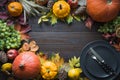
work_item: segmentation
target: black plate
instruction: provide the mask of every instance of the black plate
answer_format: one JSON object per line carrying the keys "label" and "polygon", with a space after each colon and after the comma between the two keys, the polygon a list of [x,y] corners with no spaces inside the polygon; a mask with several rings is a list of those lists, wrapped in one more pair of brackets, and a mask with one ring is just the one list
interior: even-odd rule
{"label": "black plate", "polygon": [[[119,74],[120,70],[120,61],[119,57],[120,57],[119,53],[107,42],[103,40],[96,40],[98,41],[94,41],[87,44],[83,49],[81,53],[81,57],[80,60],[81,58],[80,62],[81,60],[80,64],[81,62],[81,67],[83,70],[83,71],[88,78],[90,78],[90,80],[112,80]],[[89,54],[87,54],[88,51],[90,47],[94,48],[94,49],[98,54],[99,52],[99,54],[105,61],[108,65],[109,65],[116,71],[117,75],[111,76],[109,74],[105,73],[103,69],[99,66],[97,62],[92,59]]]}

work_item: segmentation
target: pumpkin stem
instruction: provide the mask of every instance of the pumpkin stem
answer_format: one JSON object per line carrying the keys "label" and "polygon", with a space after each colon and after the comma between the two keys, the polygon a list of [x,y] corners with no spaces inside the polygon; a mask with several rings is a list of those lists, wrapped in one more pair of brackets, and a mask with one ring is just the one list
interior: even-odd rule
{"label": "pumpkin stem", "polygon": [[110,6],[112,4],[112,0],[107,0],[107,2]]}
{"label": "pumpkin stem", "polygon": [[61,4],[59,5],[60,9],[62,9],[62,5]]}
{"label": "pumpkin stem", "polygon": [[24,67],[24,64],[20,64],[19,67],[21,69],[25,68]]}
{"label": "pumpkin stem", "polygon": [[47,69],[47,73],[51,72],[49,71],[51,70]]}

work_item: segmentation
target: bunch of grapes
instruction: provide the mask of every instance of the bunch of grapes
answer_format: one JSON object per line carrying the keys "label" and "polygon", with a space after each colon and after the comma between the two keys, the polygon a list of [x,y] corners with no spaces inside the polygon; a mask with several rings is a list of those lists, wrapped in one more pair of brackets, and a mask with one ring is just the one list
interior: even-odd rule
{"label": "bunch of grapes", "polygon": [[6,24],[7,23],[1,20],[0,21],[0,50],[8,49],[13,48],[19,48],[20,44],[21,46],[21,41],[19,32],[14,29],[14,26],[9,26]]}

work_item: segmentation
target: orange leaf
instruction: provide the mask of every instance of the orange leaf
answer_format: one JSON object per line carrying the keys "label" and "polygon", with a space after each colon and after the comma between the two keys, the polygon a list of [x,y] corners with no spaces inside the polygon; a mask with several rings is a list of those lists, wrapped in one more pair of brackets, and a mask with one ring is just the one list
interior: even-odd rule
{"label": "orange leaf", "polygon": [[25,25],[15,24],[14,26],[15,30],[19,31],[19,32],[21,36],[21,40],[25,40],[30,38],[31,37],[27,34],[31,29],[29,25]]}
{"label": "orange leaf", "polygon": [[14,26],[15,30],[20,31],[21,29],[21,25],[19,24],[15,24]]}
{"label": "orange leaf", "polygon": [[30,39],[30,37],[27,33],[25,34],[20,34],[21,36],[21,40],[25,40]]}

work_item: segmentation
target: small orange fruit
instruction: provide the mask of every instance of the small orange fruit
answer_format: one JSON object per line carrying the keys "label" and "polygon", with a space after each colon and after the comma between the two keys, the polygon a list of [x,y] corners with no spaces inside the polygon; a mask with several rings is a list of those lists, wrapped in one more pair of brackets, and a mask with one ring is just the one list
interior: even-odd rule
{"label": "small orange fruit", "polygon": [[10,14],[10,15],[15,17],[21,15],[22,11],[23,11],[23,7],[21,3],[19,2],[12,2],[8,4],[8,11]]}

